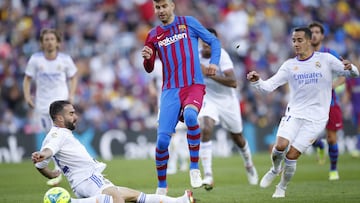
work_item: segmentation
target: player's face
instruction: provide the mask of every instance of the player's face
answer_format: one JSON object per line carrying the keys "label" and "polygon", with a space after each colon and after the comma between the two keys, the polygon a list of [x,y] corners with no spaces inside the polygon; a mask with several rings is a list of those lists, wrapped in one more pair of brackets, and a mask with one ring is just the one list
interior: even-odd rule
{"label": "player's face", "polygon": [[311,28],[312,36],[311,42],[312,46],[316,47],[317,46],[321,43],[324,38],[324,36],[321,32],[320,28],[316,26],[315,26]]}
{"label": "player's face", "polygon": [[64,108],[63,112],[64,124],[65,128],[69,129],[70,130],[74,130],[76,125],[77,117],[74,107],[71,105],[66,105]]}
{"label": "player's face", "polygon": [[295,54],[299,56],[300,56],[301,59],[308,57],[309,51],[312,50],[311,45],[311,40],[305,37],[305,32],[303,31],[294,31],[292,35],[292,42]]}
{"label": "player's face", "polygon": [[154,5],[155,13],[161,22],[165,25],[166,25],[172,22],[174,17],[174,11],[175,7],[174,3],[170,0],[161,0],[157,2],[153,1]]}
{"label": "player's face", "polygon": [[43,38],[41,42],[41,48],[46,52],[50,52],[57,51],[57,50],[59,47],[59,42],[58,42],[56,37],[54,33],[46,33]]}
{"label": "player's face", "polygon": [[201,42],[202,49],[201,50],[202,57],[206,58],[210,58],[211,56],[211,47],[206,43],[202,41]]}

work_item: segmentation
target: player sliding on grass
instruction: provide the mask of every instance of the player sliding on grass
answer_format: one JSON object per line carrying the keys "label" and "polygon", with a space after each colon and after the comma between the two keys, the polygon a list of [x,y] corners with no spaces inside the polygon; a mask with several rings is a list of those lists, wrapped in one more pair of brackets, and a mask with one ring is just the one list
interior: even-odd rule
{"label": "player sliding on grass", "polygon": [[[206,94],[204,97],[203,107],[200,112],[199,117],[202,135],[202,139],[200,153],[201,162],[204,170],[204,175],[203,184],[207,190],[213,189],[212,156],[212,143],[211,138],[215,124],[221,124],[221,126],[229,132],[235,144],[238,146],[240,154],[244,161],[249,183],[252,185],[257,185],[258,181],[258,175],[252,160],[250,149],[247,141],[242,134],[242,121],[239,100],[236,94],[236,90],[237,82],[235,77],[233,64],[228,53],[222,48],[219,67],[215,76],[204,77],[204,79],[206,86]],[[207,66],[209,62],[212,53],[209,45],[203,42],[202,45],[200,61],[202,65]],[[207,29],[216,36],[218,35],[213,28]]]}
{"label": "player sliding on grass", "polygon": [[187,190],[184,195],[176,198],[161,195],[151,194],[147,194],[125,187],[116,186],[103,176],[102,172],[107,166],[103,163],[98,162],[92,158],[81,143],[76,139],[72,133],[76,126],[77,116],[74,107],[70,102],[61,100],[53,102],[50,106],[50,115],[53,121],[54,125],[44,139],[41,150],[36,152],[32,153],[32,159],[36,167],[42,175],[48,178],[52,178],[58,176],[58,171],[50,170],[47,166],[53,156],[70,184],[73,191],[76,196],[83,199],[71,199],[71,203],[122,203],[126,202],[147,203],[194,203],[191,191]]}
{"label": "player sliding on grass", "polygon": [[[253,87],[260,91],[267,92],[272,92],[278,87],[287,83],[289,84],[290,93],[289,100],[285,113],[279,125],[276,142],[271,154],[272,166],[268,172],[263,177],[260,182],[260,187],[268,187],[277,176],[281,173],[281,179],[272,197],[277,198],[285,197],[285,191],[289,182],[295,173],[297,161],[301,154],[307,150],[317,138],[326,125],[328,120],[332,86],[333,75],[352,76],[352,77],[359,76],[359,69],[347,60],[341,61],[329,53],[314,52],[311,43],[312,34],[310,29],[306,27],[299,28],[295,28],[292,34],[292,43],[296,56],[284,62],[275,75],[265,81],[261,79],[259,75],[256,71],[252,71],[247,74],[247,78]],[[284,166],[281,165],[284,160]]]}

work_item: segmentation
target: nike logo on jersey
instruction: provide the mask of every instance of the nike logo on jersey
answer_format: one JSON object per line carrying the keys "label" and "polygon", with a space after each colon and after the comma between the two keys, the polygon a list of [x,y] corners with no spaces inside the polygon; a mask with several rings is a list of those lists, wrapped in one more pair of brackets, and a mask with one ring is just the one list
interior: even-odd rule
{"label": "nike logo on jersey", "polygon": [[201,103],[196,100],[193,100],[194,103],[199,104]]}
{"label": "nike logo on jersey", "polygon": [[162,35],[157,36],[157,39],[161,39],[164,35],[165,34],[160,34]]}

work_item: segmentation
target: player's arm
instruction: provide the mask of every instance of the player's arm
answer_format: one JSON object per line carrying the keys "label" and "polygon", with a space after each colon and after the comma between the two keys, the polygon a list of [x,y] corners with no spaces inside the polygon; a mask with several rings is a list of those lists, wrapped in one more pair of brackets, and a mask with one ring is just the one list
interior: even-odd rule
{"label": "player's arm", "polygon": [[346,77],[341,76],[337,77],[333,82],[332,87],[334,89],[341,85],[345,83],[346,79]]}
{"label": "player's arm", "polygon": [[53,153],[49,148],[45,148],[41,151],[33,152],[31,157],[34,164],[38,171],[44,176],[50,179],[54,178],[59,176],[61,172],[57,170],[52,170],[48,168],[49,159],[53,154]]}
{"label": "player's arm", "polygon": [[[223,75],[219,75],[209,76],[208,77],[217,82],[225,86],[235,88],[237,87],[237,83],[234,72],[232,69],[228,69],[230,70],[225,70],[223,73]],[[205,68],[206,68],[202,63],[201,65],[203,72]]]}
{"label": "player's arm", "polygon": [[141,53],[144,60],[143,63],[144,69],[149,73],[153,71],[155,62],[156,55],[156,51],[155,47],[152,42],[151,38],[150,33],[149,33],[145,42],[145,45],[142,50]]}
{"label": "player's arm", "polygon": [[30,92],[32,77],[31,77],[27,75],[24,76],[23,85],[23,91],[25,100],[28,105],[32,108],[34,108],[34,104],[31,97],[31,92]]}
{"label": "player's arm", "polygon": [[78,78],[76,73],[75,75],[70,78],[69,81],[69,100],[72,104],[74,102],[76,91],[77,86],[78,82]]}
{"label": "player's arm", "polygon": [[221,44],[218,38],[207,30],[196,18],[189,16],[187,16],[188,25],[192,27],[194,31],[200,38],[202,40],[206,43],[211,47],[211,56],[209,64],[209,66],[205,71],[205,75],[208,76],[214,76],[216,72],[218,65],[219,67],[221,52]]}

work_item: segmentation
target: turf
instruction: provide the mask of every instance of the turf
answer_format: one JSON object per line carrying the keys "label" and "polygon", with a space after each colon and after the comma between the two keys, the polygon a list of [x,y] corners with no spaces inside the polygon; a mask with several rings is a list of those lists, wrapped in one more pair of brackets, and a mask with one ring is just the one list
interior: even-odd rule
{"label": "turf", "polygon": [[[215,187],[212,191],[206,191],[202,188],[192,190],[198,203],[233,203],[244,202],[248,203],[279,202],[320,203],[337,202],[360,202],[360,159],[355,159],[346,154],[342,154],[339,159],[338,166],[340,177],[340,181],[328,181],[328,162],[324,165],[318,165],[314,156],[303,155],[298,162],[296,173],[288,187],[285,199],[272,199],[271,197],[279,178],[269,188],[263,189],[258,186],[252,186],[248,185],[246,176],[242,161],[239,156],[235,156],[228,158],[215,158],[213,164],[214,169]],[[25,202],[36,203],[41,203],[43,195],[49,187],[45,184],[46,180],[39,174],[30,161],[24,161],[23,163],[17,164],[1,164],[0,169],[0,203],[21,203]],[[156,174],[153,160],[129,160],[117,158],[107,163],[108,167],[104,172],[110,180],[117,185],[126,186],[140,190],[147,193],[154,193],[156,186]],[[182,195],[184,190],[190,187],[188,172],[178,172],[177,174],[168,176],[169,195],[174,196]],[[270,161],[269,154],[263,153],[253,155],[260,179],[270,166]],[[64,181],[59,185],[65,188],[69,191],[71,191],[66,181]]]}

